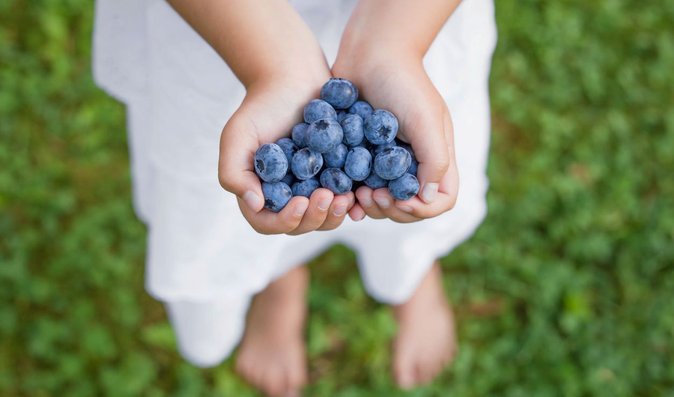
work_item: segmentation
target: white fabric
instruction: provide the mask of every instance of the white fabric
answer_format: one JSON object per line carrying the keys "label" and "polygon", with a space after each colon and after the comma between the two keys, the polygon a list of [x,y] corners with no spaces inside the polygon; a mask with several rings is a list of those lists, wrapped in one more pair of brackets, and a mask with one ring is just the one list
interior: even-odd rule
{"label": "white fabric", "polygon": [[[222,127],[241,102],[246,91],[221,59],[163,0],[98,0],[94,41],[94,76],[98,84],[127,105],[135,210],[149,228],[146,286],[149,293],[160,300],[170,302],[237,302],[247,299],[296,264],[306,261],[336,242],[345,243],[357,252],[360,271],[367,291],[377,300],[389,303],[403,302],[410,296],[434,259],[444,255],[471,235],[486,214],[486,169],[490,127],[489,120],[488,79],[491,56],[496,39],[492,0],[464,0],[437,37],[424,60],[428,73],[448,104],[455,126],[455,143],[461,182],[457,205],[453,210],[436,218],[413,224],[397,224],[387,220],[366,219],[357,223],[346,220],[338,230],[295,236],[267,236],[256,234],[240,214],[234,197],[220,188],[217,178],[218,142]],[[330,63],[335,58],[343,29],[356,0],[304,1],[291,1],[318,38]],[[238,327],[241,310],[232,310],[230,327]],[[170,310],[174,326],[182,310]]]}
{"label": "white fabric", "polygon": [[245,325],[245,315],[251,299],[243,298],[223,301],[203,302],[175,301],[166,303],[168,316],[176,334],[178,349],[183,357],[194,365],[201,367],[212,367],[217,365],[232,352],[241,339]]}

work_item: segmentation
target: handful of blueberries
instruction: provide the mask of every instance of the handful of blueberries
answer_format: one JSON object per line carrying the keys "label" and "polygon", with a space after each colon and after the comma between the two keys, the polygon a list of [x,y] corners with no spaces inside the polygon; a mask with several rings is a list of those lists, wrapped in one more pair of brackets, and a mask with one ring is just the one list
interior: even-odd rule
{"label": "handful of blueberries", "polygon": [[313,191],[320,187],[327,188],[335,194],[343,194],[356,189],[363,184],[373,189],[387,187],[394,198],[400,200],[410,199],[419,192],[419,183],[416,177],[418,163],[410,145],[396,139],[399,125],[396,116],[384,109],[373,109],[369,103],[358,99],[358,90],[352,82],[338,78],[332,78],[321,88],[320,99],[311,100],[304,108],[304,122],[293,126],[291,138],[285,137],[274,143],[267,143],[260,146],[256,152],[254,160],[254,168],[261,181],[266,208],[274,212],[280,212],[293,196],[310,197]]}

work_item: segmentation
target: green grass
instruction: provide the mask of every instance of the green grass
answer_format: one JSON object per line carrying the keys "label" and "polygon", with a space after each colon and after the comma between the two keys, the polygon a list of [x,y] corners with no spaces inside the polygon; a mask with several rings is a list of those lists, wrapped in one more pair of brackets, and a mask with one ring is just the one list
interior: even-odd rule
{"label": "green grass", "polygon": [[[430,386],[405,394],[394,389],[389,374],[389,340],[396,330],[389,311],[366,297],[356,271],[354,255],[342,246],[333,249],[313,262],[308,339],[312,381],[307,396],[564,396],[649,397],[674,396],[674,94],[674,32],[672,3],[621,1],[497,1],[500,42],[495,56],[492,80],[494,130],[490,164],[489,216],[472,239],[443,260],[447,289],[457,310],[461,348],[455,364]],[[123,107],[93,86],[90,70],[91,1],[81,0],[0,1],[0,396],[255,396],[233,373],[231,360],[214,370],[199,370],[180,360],[162,307],[143,292],[144,228],[132,214]]]}

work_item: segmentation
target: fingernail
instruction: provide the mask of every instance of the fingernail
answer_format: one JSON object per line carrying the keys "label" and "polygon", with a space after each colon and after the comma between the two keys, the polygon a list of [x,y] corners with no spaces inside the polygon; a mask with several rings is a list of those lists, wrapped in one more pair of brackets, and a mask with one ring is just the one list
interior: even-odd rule
{"label": "fingernail", "polygon": [[363,213],[356,219],[354,220],[357,222],[361,221],[365,218],[366,214],[364,213]]}
{"label": "fingernail", "polygon": [[424,186],[421,197],[426,203],[430,203],[434,201],[438,192],[438,184],[436,183],[428,183]]}
{"label": "fingernail", "polygon": [[243,196],[243,199],[246,204],[250,209],[255,210],[259,207],[260,201],[260,199],[258,195],[252,191],[246,191]]}
{"label": "fingernail", "polygon": [[333,215],[339,217],[345,214],[346,212],[346,206],[342,205],[338,205],[333,212]]}
{"label": "fingernail", "polygon": [[306,201],[303,202],[296,206],[294,214],[296,217],[300,217],[303,216],[306,211],[308,206],[308,202]]}
{"label": "fingernail", "polygon": [[370,207],[373,205],[373,202],[371,198],[367,197],[362,200],[359,199],[359,201],[363,207],[369,208]]}
{"label": "fingernail", "polygon": [[391,204],[389,199],[387,198],[383,198],[375,198],[375,200],[379,206],[379,207],[384,208],[386,208],[390,207]]}
{"label": "fingernail", "polygon": [[404,212],[408,213],[412,212],[413,209],[409,206],[405,205],[398,205],[397,208]]}
{"label": "fingernail", "polygon": [[325,198],[318,202],[318,209],[323,212],[328,210],[331,203],[331,199],[329,198]]}

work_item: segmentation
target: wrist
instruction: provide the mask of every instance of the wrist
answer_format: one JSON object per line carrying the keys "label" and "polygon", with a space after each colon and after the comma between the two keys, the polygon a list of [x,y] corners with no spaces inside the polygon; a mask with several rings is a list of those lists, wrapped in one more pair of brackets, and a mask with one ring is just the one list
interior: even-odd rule
{"label": "wrist", "polygon": [[411,48],[397,44],[387,45],[381,45],[370,40],[357,43],[343,41],[332,69],[332,76],[349,79],[360,88],[367,86],[366,81],[375,77],[388,76],[408,71],[423,71],[423,55]]}
{"label": "wrist", "polygon": [[282,50],[280,44],[277,49],[269,52],[264,62],[251,63],[244,73],[237,74],[237,76],[246,89],[249,90],[254,87],[283,84],[300,84],[304,86],[325,83],[331,75],[329,67],[322,51],[317,43],[306,43],[306,45],[285,46]]}

